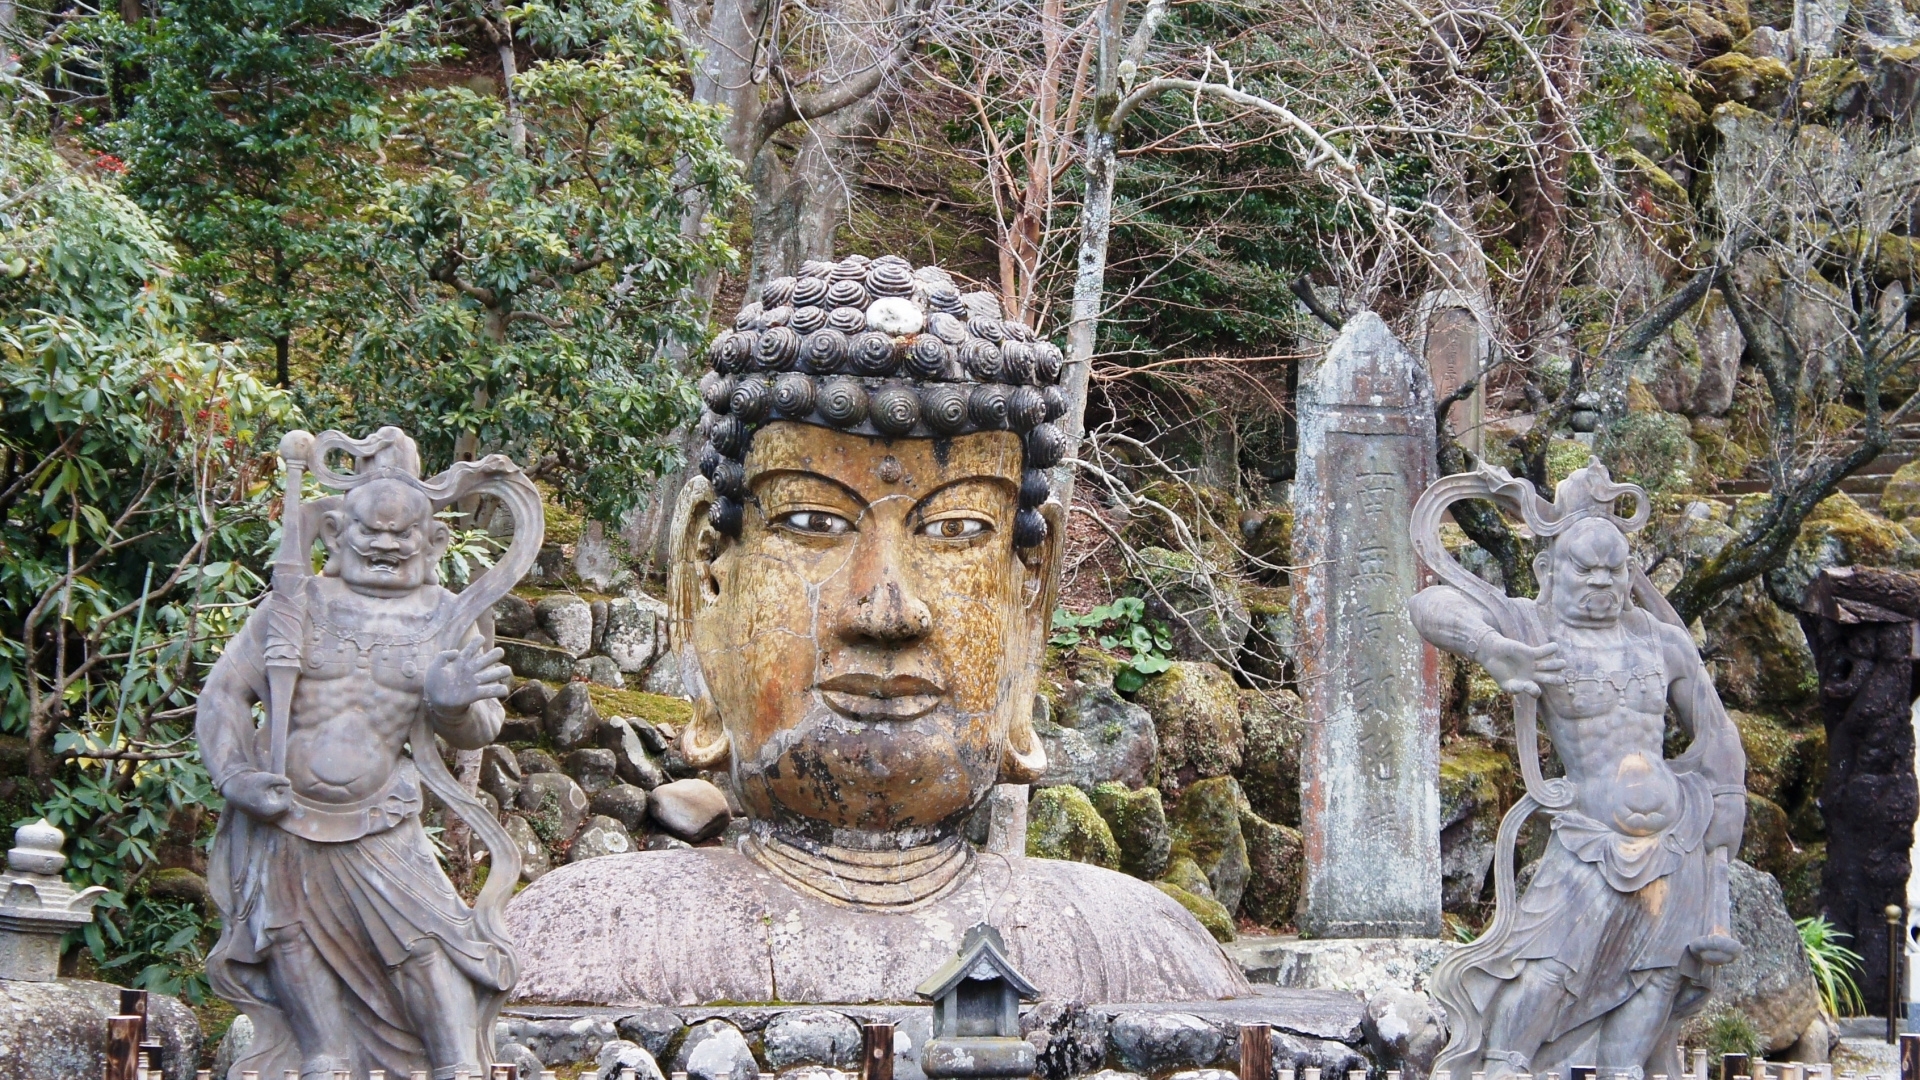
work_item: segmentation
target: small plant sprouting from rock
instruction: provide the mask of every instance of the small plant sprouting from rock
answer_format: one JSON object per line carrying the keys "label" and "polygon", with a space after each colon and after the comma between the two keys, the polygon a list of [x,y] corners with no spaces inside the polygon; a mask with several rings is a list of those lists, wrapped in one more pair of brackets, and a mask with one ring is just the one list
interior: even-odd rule
{"label": "small plant sprouting from rock", "polygon": [[1734,1010],[1725,1010],[1712,1017],[1705,1041],[1713,1062],[1718,1063],[1727,1054],[1741,1054],[1757,1059],[1764,1053],[1765,1045],[1752,1021],[1744,1014]]}
{"label": "small plant sprouting from rock", "polygon": [[1052,618],[1051,644],[1064,647],[1078,646],[1090,640],[1105,650],[1128,653],[1127,664],[1115,675],[1114,688],[1123,693],[1131,693],[1141,688],[1149,677],[1163,673],[1171,667],[1173,642],[1165,623],[1145,619],[1145,601],[1136,597],[1120,597],[1108,604],[1097,606],[1083,615],[1076,615],[1063,608],[1056,609]]}
{"label": "small plant sprouting from rock", "polygon": [[1862,957],[1842,944],[1850,935],[1836,931],[1831,923],[1823,915],[1796,920],[1801,940],[1820,990],[1824,1009],[1831,1016],[1863,1015],[1866,1007],[1853,973],[1859,969]]}

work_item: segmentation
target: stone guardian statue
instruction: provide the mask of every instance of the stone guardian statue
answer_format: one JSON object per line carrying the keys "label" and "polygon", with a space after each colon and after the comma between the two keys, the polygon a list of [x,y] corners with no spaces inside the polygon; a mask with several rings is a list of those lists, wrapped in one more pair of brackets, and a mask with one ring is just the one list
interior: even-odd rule
{"label": "stone guardian statue", "polygon": [[[510,672],[476,623],[531,565],[542,542],[544,523],[537,490],[510,460],[495,455],[422,481],[417,447],[404,432],[388,426],[367,439],[292,431],[280,445],[288,476],[283,531],[270,593],[216,663],[199,698],[196,732],[213,782],[228,802],[216,835],[208,881],[224,927],[206,966],[213,988],[253,1020],[255,1039],[229,1074],[329,1080],[341,1069],[362,1080],[375,1068],[397,1077],[422,1069],[437,1080],[481,1072],[492,1062],[492,1025],[516,979],[517,962],[500,914],[520,871],[517,849],[494,817],[455,780],[434,748],[436,736],[458,749],[485,746],[498,734]],[[499,497],[513,513],[515,536],[504,557],[457,595],[438,585],[436,567],[451,538],[437,511],[480,493]],[[469,909],[440,868],[419,816],[427,790],[467,823],[489,849],[492,872]],[[303,475],[341,494],[303,502]],[[325,568],[315,576],[311,553],[316,538],[326,545]],[[336,473],[327,462],[336,453],[352,459],[352,472]],[[255,724],[255,704],[264,706],[265,725]]]}
{"label": "stone guardian statue", "polygon": [[[1496,915],[1488,931],[1437,967],[1430,986],[1452,1019],[1451,1041],[1434,1067],[1461,1076],[1484,1071],[1490,1080],[1597,1065],[1602,1076],[1682,1073],[1675,1044],[1681,1022],[1703,1006],[1714,969],[1736,958],[1743,947],[1731,937],[1728,862],[1740,844],[1745,815],[1744,752],[1686,627],[1631,558],[1626,535],[1645,524],[1650,506],[1644,490],[1613,482],[1596,459],[1561,482],[1551,503],[1496,466],[1446,477],[1429,488],[1416,506],[1412,527],[1415,549],[1443,582],[1418,593],[1409,605],[1415,625],[1428,642],[1478,663],[1514,698],[1516,748],[1527,791],[1502,821],[1496,846]],[[1438,524],[1451,503],[1484,497],[1524,523],[1545,547],[1535,560],[1538,599],[1510,598],[1465,570],[1442,546]],[[1525,895],[1515,897],[1514,845],[1521,827],[1536,812],[1550,822],[1548,845]],[[1541,711],[1566,775],[1548,779],[1541,772],[1535,717]],[[1671,760],[1662,755],[1669,708],[1690,740],[1688,750]],[[1634,499],[1630,517],[1616,512],[1623,495]]]}

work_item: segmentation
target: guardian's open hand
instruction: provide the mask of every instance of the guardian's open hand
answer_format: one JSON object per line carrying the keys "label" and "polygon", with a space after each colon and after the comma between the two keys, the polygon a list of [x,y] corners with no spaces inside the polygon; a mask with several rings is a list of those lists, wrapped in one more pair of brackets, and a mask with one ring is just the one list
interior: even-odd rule
{"label": "guardian's open hand", "polygon": [[430,662],[424,685],[425,698],[430,707],[442,714],[459,714],[480,700],[506,696],[511,670],[502,661],[504,653],[500,648],[486,649],[483,639],[475,638],[458,651],[444,650]]}
{"label": "guardian's open hand", "polygon": [[1474,657],[1506,692],[1539,697],[1543,686],[1564,686],[1566,661],[1559,656],[1559,646],[1554,642],[1535,647],[1496,633],[1487,634],[1481,641]]}

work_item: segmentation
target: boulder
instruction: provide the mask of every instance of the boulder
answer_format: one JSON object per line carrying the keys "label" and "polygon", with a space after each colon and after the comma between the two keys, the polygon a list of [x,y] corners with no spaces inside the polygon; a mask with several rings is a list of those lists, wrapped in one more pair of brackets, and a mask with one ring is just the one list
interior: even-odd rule
{"label": "boulder", "polygon": [[212,1072],[213,1076],[222,1080],[228,1077],[234,1064],[250,1047],[254,1032],[251,1018],[242,1013],[234,1016],[218,1045],[214,1056]]}
{"label": "boulder", "polygon": [[614,753],[616,773],[620,779],[649,791],[666,782],[667,778],[661,767],[649,754],[643,733],[651,733],[657,741],[658,733],[642,719],[615,717],[603,726],[600,733],[601,745]]}
{"label": "boulder", "polygon": [[545,845],[523,815],[509,813],[504,820],[504,826],[520,855],[521,861],[521,880],[529,884],[541,877],[551,869],[551,861]]}
{"label": "boulder", "polygon": [[1292,923],[1304,877],[1304,850],[1302,835],[1293,828],[1268,821],[1251,811],[1240,813],[1240,827],[1246,845],[1249,873],[1247,884],[1242,895],[1240,909],[1245,916],[1264,926],[1279,927]]}
{"label": "boulder", "polygon": [[1087,789],[1106,782],[1117,782],[1136,789],[1151,782],[1158,750],[1158,740],[1153,721],[1145,709],[1120,697],[1109,684],[1075,684],[1062,694],[1056,710],[1045,696],[1036,699],[1035,726],[1048,753],[1048,769],[1035,786],[1071,784]]}
{"label": "boulder", "polygon": [[688,697],[681,677],[679,653],[671,650],[662,652],[648,669],[643,685],[645,692],[664,696],[682,698]]}
{"label": "boulder", "polygon": [[774,1072],[783,1072],[792,1066],[815,1065],[846,1069],[858,1068],[862,1046],[862,1036],[859,1026],[842,1014],[825,1010],[804,1010],[780,1013],[767,1023],[762,1039],[767,1063]]}
{"label": "boulder", "polygon": [[514,754],[506,748],[495,744],[485,748],[482,759],[479,783],[479,789],[491,795],[499,806],[512,806],[517,804],[519,791],[525,777]]}
{"label": "boulder", "polygon": [[606,625],[601,647],[603,652],[617,664],[620,671],[627,674],[641,674],[666,648],[667,607],[663,602],[642,596],[617,598],[608,602]]}
{"label": "boulder", "polygon": [[595,655],[585,659],[587,681],[595,685],[616,689],[624,689],[626,684],[622,673],[613,659],[603,655]]}
{"label": "boulder", "polygon": [[663,1008],[653,1008],[623,1015],[615,1023],[621,1039],[640,1045],[657,1060],[665,1054],[673,1039],[679,1035],[685,1025],[677,1014]]}
{"label": "boulder", "polygon": [[1209,896],[1198,895],[1162,879],[1151,884],[1183,906],[1217,942],[1229,942],[1235,939],[1235,930],[1232,918],[1225,908]]}
{"label": "boulder", "polygon": [[520,793],[519,805],[528,823],[543,842],[553,846],[571,838],[585,820],[589,808],[586,794],[571,777],[559,772],[540,772],[528,775]]}
{"label": "boulder", "polygon": [[623,1039],[615,1039],[604,1044],[596,1059],[592,1080],[664,1080],[653,1054],[643,1047]]}
{"label": "boulder", "polygon": [[1151,680],[1136,694],[1136,702],[1147,710],[1154,723],[1160,749],[1160,785],[1172,795],[1195,780],[1226,775],[1243,766],[1243,735],[1238,688],[1226,672],[1212,663],[1176,662],[1163,674]]}
{"label": "boulder", "polygon": [[624,854],[634,851],[636,847],[626,827],[618,820],[610,816],[596,814],[589,818],[573,842],[568,854],[568,862],[573,863],[607,855]]}
{"label": "boulder", "polygon": [[1247,639],[1252,620],[1238,582],[1210,564],[1187,553],[1149,546],[1138,552],[1139,578],[1132,590],[1146,601],[1147,617],[1166,623],[1172,636],[1174,654],[1188,660],[1232,663]]}
{"label": "boulder", "polygon": [[508,593],[495,603],[491,609],[494,622],[494,633],[496,637],[522,638],[537,625],[533,605],[524,598]]}
{"label": "boulder", "polygon": [[1361,1027],[1378,1067],[1401,1072],[1415,1078],[1425,1077],[1447,1041],[1448,1033],[1442,1014],[1424,992],[1389,987],[1369,995]]}
{"label": "boulder", "polygon": [[[1719,293],[1711,293],[1672,326],[1667,334],[1647,351],[1645,361],[1636,367],[1633,375],[1645,383],[1664,411],[1695,416],[1721,416],[1730,408],[1745,342]],[[1724,57],[1707,63],[1722,63]],[[1751,62],[1749,56],[1737,59]]]}
{"label": "boulder", "polygon": [[[105,1034],[107,1018],[118,1013],[120,987],[86,980],[60,979],[47,982],[0,981],[0,1080],[44,1080],[105,1076]],[[175,998],[157,993],[149,995],[149,1034],[163,1044],[158,1065],[167,1080],[192,1080],[201,1055],[201,1029],[193,1012]]]}
{"label": "boulder", "polygon": [[1731,864],[1730,885],[1733,913],[1732,935],[1746,947],[1740,958],[1718,969],[1709,1002],[1683,1032],[1683,1040],[1696,1045],[1704,1043],[1711,1017],[1732,1010],[1745,1016],[1759,1035],[1761,1048],[1768,1053],[1782,1051],[1796,1043],[1822,1013],[1819,992],[1797,928],[1787,912],[1781,887],[1773,877],[1737,860]]}
{"label": "boulder", "polygon": [[576,658],[562,649],[538,641],[498,637],[495,644],[503,650],[505,662],[515,675],[525,679],[549,682],[564,682],[571,679]]}
{"label": "boulder", "polygon": [[1738,859],[1783,882],[1789,876],[1802,855],[1789,836],[1787,815],[1777,803],[1749,791],[1747,798],[1747,810]]}
{"label": "boulder", "polygon": [[1115,870],[1120,865],[1118,848],[1111,831],[1086,794],[1077,787],[1065,785],[1040,789],[1029,802],[1025,853],[1030,857],[1084,862]]}
{"label": "boulder", "polygon": [[588,687],[581,682],[568,682],[550,701],[543,717],[543,726],[556,747],[565,752],[592,744],[600,724],[600,719],[592,704]]}
{"label": "boulder", "polygon": [[619,822],[631,834],[644,832],[647,820],[649,799],[646,789],[631,784],[617,783],[606,787],[594,794],[590,800],[590,809],[593,814],[609,817]]}
{"label": "boulder", "polygon": [[1734,101],[1762,111],[1777,108],[1793,78],[1791,69],[1779,59],[1744,55],[1737,52],[1730,52],[1704,62],[1696,68],[1720,100]]}
{"label": "boulder", "polygon": [[535,614],[539,628],[544,630],[558,648],[576,659],[587,655],[592,651],[593,635],[593,623],[591,609],[587,601],[570,593],[555,593],[542,597],[535,605]]}
{"label": "boulder", "polygon": [[1250,586],[1246,590],[1251,626],[1248,639],[1239,658],[1241,668],[1260,688],[1276,687],[1288,681],[1295,661],[1296,637],[1291,608],[1291,589],[1282,587],[1267,588]]}
{"label": "boulder", "polygon": [[[1920,543],[1901,526],[1868,513],[1846,493],[1838,493],[1821,502],[1807,518],[1783,566],[1769,578],[1777,594],[1789,597],[1800,597],[1821,570],[1834,567],[1863,566],[1908,569],[1920,568]],[[1744,501],[1735,513],[1736,523],[1748,512],[1759,513],[1761,500]]]}
{"label": "boulder", "polygon": [[1893,521],[1903,522],[1912,517],[1920,516],[1920,461],[1913,461],[1899,467],[1893,474],[1883,491],[1879,504],[1880,513]]}
{"label": "boulder", "polygon": [[758,1066],[746,1039],[738,1029],[725,1021],[713,1019],[693,1027],[688,1033],[675,1059],[675,1071],[687,1073],[688,1080],[758,1080]]}
{"label": "boulder", "polygon": [[1456,739],[1442,748],[1440,764],[1440,829],[1443,910],[1477,917],[1494,855],[1500,821],[1510,804],[1518,781],[1516,766],[1505,752],[1478,739]]}
{"label": "boulder", "polygon": [[573,562],[574,573],[581,581],[597,591],[606,591],[624,572],[612,543],[607,537],[604,522],[589,521],[576,541]]}
{"label": "boulder", "polygon": [[1195,896],[1211,901],[1215,900],[1211,883],[1195,861],[1188,855],[1183,854],[1169,859],[1166,870],[1158,882],[1176,887]]}
{"label": "boulder", "polygon": [[538,741],[542,736],[541,718],[537,715],[530,716],[518,715],[509,712],[503,719],[501,727],[496,736],[497,743],[506,744],[528,743]]}
{"label": "boulder", "polygon": [[504,702],[509,711],[527,715],[542,716],[553,695],[553,690],[543,682],[529,679],[513,689]]}
{"label": "boulder", "polygon": [[617,1041],[617,1030],[611,1020],[597,1017],[554,1019],[538,1019],[523,1017],[506,1017],[496,1025],[496,1042],[505,1041],[525,1046],[546,1067],[593,1061],[599,1056],[607,1043]]}
{"label": "boulder", "polygon": [[564,764],[564,772],[575,779],[586,794],[590,796],[618,782],[616,771],[617,760],[614,751],[597,748],[580,748],[567,754]]}
{"label": "boulder", "polygon": [[1107,1026],[1104,1017],[1092,1013],[1079,1001],[1043,1000],[1022,1015],[1020,1023],[1023,1036],[1034,1047],[1037,1061],[1035,1075],[1042,1080],[1066,1080],[1087,1075],[1104,1063],[1108,1052]]}
{"label": "boulder", "polygon": [[698,843],[720,834],[732,818],[726,795],[714,784],[702,779],[688,778],[657,786],[650,794],[649,807],[652,818],[665,832],[688,843]]}
{"label": "boulder", "polygon": [[1161,876],[1167,867],[1171,837],[1159,789],[1148,787],[1131,792],[1123,783],[1107,782],[1094,787],[1090,802],[1107,825],[1117,850],[1117,868],[1136,877],[1150,881]]}
{"label": "boulder", "polygon": [[520,749],[515,755],[522,777],[540,772],[563,772],[561,766],[557,758],[545,750],[535,747]]}
{"label": "boulder", "polygon": [[1242,791],[1255,812],[1271,822],[1297,827],[1300,820],[1299,750],[1305,722],[1303,704],[1292,690],[1246,690],[1238,693],[1242,731],[1242,763],[1233,773],[1239,779]]}
{"label": "boulder", "polygon": [[1109,1043],[1122,1064],[1128,1069],[1147,1074],[1163,1073],[1178,1068],[1211,1065],[1220,1054],[1224,1041],[1223,1034],[1204,1020],[1188,1013],[1157,1012],[1123,1012],[1113,1019],[1108,1032]]}
{"label": "boulder", "polygon": [[1250,874],[1246,844],[1240,825],[1241,792],[1234,778],[1223,776],[1197,781],[1182,795],[1171,818],[1172,843],[1171,858],[1191,858],[1207,878],[1215,899],[1231,914],[1237,912]]}

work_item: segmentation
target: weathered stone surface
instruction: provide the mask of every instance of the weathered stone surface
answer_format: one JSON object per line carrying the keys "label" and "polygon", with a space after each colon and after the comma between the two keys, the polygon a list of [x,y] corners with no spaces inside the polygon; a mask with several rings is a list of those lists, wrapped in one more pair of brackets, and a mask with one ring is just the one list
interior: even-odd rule
{"label": "weathered stone surface", "polygon": [[529,747],[518,750],[515,755],[522,777],[541,772],[563,772],[558,759],[546,750],[536,747]]}
{"label": "weathered stone surface", "polygon": [[509,1041],[499,1046],[496,1052],[500,1064],[512,1064],[518,1066],[522,1076],[532,1075],[537,1076],[545,1071],[545,1063],[527,1047],[517,1042]]}
{"label": "weathered stone surface", "polygon": [[1787,814],[1779,805],[1750,791],[1747,796],[1747,813],[1738,858],[1762,872],[1781,880],[1788,877],[1801,856],[1790,836]]}
{"label": "weathered stone surface", "polygon": [[593,795],[590,800],[590,810],[597,815],[604,815],[618,821],[632,834],[644,832],[648,818],[648,795],[646,790],[633,784],[617,783],[604,788]]}
{"label": "weathered stone surface", "polygon": [[672,1040],[679,1035],[685,1025],[678,1015],[666,1009],[652,1008],[622,1015],[615,1024],[622,1039],[640,1045],[658,1060],[665,1055]]}
{"label": "weathered stone surface", "polygon": [[1304,875],[1304,855],[1301,836],[1297,830],[1267,821],[1248,810],[1240,814],[1240,825],[1248,856],[1249,877],[1240,905],[1240,912],[1263,926],[1276,927],[1290,924],[1294,919]]}
{"label": "weathered stone surface", "polygon": [[1246,843],[1240,827],[1240,791],[1234,778],[1223,776],[1197,781],[1184,792],[1170,819],[1172,838],[1170,856],[1191,858],[1207,878],[1214,897],[1230,914],[1237,913],[1250,873]]}
{"label": "weathered stone surface", "polygon": [[[105,1034],[107,1018],[118,1013],[119,987],[91,981],[64,979],[47,982],[0,981],[0,1080],[52,1080],[56,1078],[87,1078],[105,1075]],[[149,1033],[165,1045],[158,1066],[164,1070],[166,1080],[192,1080],[201,1053],[201,1030],[193,1013],[175,998],[153,993],[149,997]]]}
{"label": "weathered stone surface", "polygon": [[520,793],[519,806],[536,835],[549,844],[555,844],[571,838],[584,821],[588,811],[588,801],[584,792],[572,778],[560,772],[540,772],[528,775]]}
{"label": "weathered stone surface", "polygon": [[1421,584],[1421,570],[1407,539],[1414,502],[1434,478],[1434,402],[1427,367],[1404,348],[1375,313],[1362,312],[1349,319],[1322,363],[1300,379],[1298,409],[1300,437],[1294,506],[1295,609],[1307,726],[1300,766],[1309,788],[1303,796],[1302,829],[1309,858],[1300,927],[1320,937],[1439,933],[1438,756],[1439,713],[1435,659],[1413,627],[1406,605]]}
{"label": "weathered stone surface", "polygon": [[1883,515],[1897,522],[1901,522],[1920,514],[1920,461],[1914,461],[1903,465],[1895,471],[1882,493],[1878,508]]}
{"label": "weathered stone surface", "polygon": [[243,1013],[235,1016],[217,1046],[213,1061],[212,1075],[217,1078],[225,1078],[229,1076],[232,1066],[247,1050],[251,1043],[253,1035],[253,1025],[251,1019]]}
{"label": "weathered stone surface", "polygon": [[1388,988],[1425,991],[1428,976],[1442,959],[1459,947],[1456,943],[1434,938],[1365,939],[1306,939],[1287,936],[1263,937],[1245,936],[1226,948],[1252,982],[1291,988],[1313,988],[1354,992],[1370,996]]}
{"label": "weathered stone surface", "polygon": [[548,1067],[594,1060],[608,1042],[617,1040],[618,1036],[614,1023],[610,1019],[599,1017],[582,1017],[570,1019],[538,1019],[519,1017],[506,1017],[496,1027],[496,1039],[503,1035],[506,1040],[525,1046]]}
{"label": "weathered stone surface", "polygon": [[625,717],[613,717],[600,730],[601,745],[615,753],[617,775],[623,780],[650,791],[668,781],[666,774],[649,753],[644,735],[651,733],[658,739],[657,732],[643,720]]}
{"label": "weathered stone surface", "polygon": [[585,659],[587,681],[595,685],[616,689],[625,689],[625,679],[617,664],[609,657],[602,655],[596,655]]}
{"label": "weathered stone surface", "polygon": [[1029,802],[1026,853],[1029,857],[1077,861],[1117,870],[1120,864],[1120,855],[1111,831],[1086,794],[1077,787],[1064,785],[1040,789]]}
{"label": "weathered stone surface", "polygon": [[822,1010],[781,1012],[767,1024],[762,1038],[767,1064],[777,1073],[798,1065],[818,1065],[847,1069],[857,1068],[863,1041],[860,1030],[853,1021],[839,1013]]}
{"label": "weathered stone surface", "polygon": [[479,788],[492,796],[498,806],[510,806],[517,804],[519,789],[525,777],[513,752],[496,744],[487,747],[483,753],[479,784]]}
{"label": "weathered stone surface", "polygon": [[676,1057],[674,1070],[687,1073],[688,1080],[758,1080],[758,1067],[750,1047],[742,1033],[732,1025],[720,1020],[708,1020],[689,1031]]}
{"label": "weathered stone surface", "polygon": [[1131,788],[1142,787],[1151,781],[1158,751],[1158,740],[1153,720],[1143,708],[1118,696],[1109,684],[1076,684],[1062,697],[1058,711],[1053,711],[1045,697],[1038,698],[1035,728],[1047,750],[1048,768],[1035,787],[1071,784],[1087,789],[1106,782],[1117,782]]}
{"label": "weathered stone surface", "polygon": [[1447,1040],[1447,1029],[1443,1018],[1425,993],[1388,987],[1368,997],[1363,1030],[1379,1067],[1398,1070],[1415,1078],[1425,1077]]}
{"label": "weathered stone surface", "polygon": [[496,645],[503,650],[505,663],[521,678],[551,682],[564,682],[571,679],[576,658],[564,650],[534,641],[501,637],[496,639]]}
{"label": "weathered stone surface", "polygon": [[1246,690],[1239,693],[1243,734],[1242,765],[1234,774],[1254,811],[1271,822],[1297,827],[1300,819],[1299,753],[1304,723],[1303,707],[1297,695],[1287,690]]}
{"label": "weathered stone surface", "polygon": [[1134,591],[1145,600],[1148,618],[1164,622],[1169,629],[1175,655],[1191,661],[1231,664],[1246,640],[1252,622],[1240,585],[1220,568],[1190,554],[1159,547],[1144,547],[1138,551],[1139,578]]}
{"label": "weathered stone surface", "polygon": [[1104,1017],[1090,1012],[1083,1003],[1076,1001],[1043,1000],[1021,1016],[1021,1033],[1035,1049],[1037,1064],[1035,1075],[1044,1080],[1069,1080],[1093,1071],[1106,1061],[1108,1048],[1107,1027]]}
{"label": "weathered stone surface", "polygon": [[1227,775],[1241,766],[1243,737],[1238,690],[1229,674],[1214,664],[1181,661],[1173,664],[1168,671],[1150,681],[1136,694],[1136,701],[1151,715],[1159,738],[1161,787],[1172,795],[1197,779]]}
{"label": "weathered stone surface", "polygon": [[617,763],[614,751],[597,748],[580,748],[567,754],[564,764],[564,771],[578,782],[585,793],[591,796],[617,782],[616,767]]}
{"label": "weathered stone surface", "polygon": [[519,814],[507,814],[503,823],[521,857],[521,879],[528,883],[535,881],[551,869],[551,860],[545,845],[525,818]]}
{"label": "weathered stone surface", "polygon": [[608,602],[606,627],[601,648],[618,665],[621,672],[631,674],[642,673],[654,659],[666,650],[667,607],[663,602],[647,597],[619,597]]}
{"label": "weathered stone surface", "polygon": [[[1022,971],[1033,971],[1047,997],[1088,1001],[1191,1001],[1249,993],[1246,981],[1179,904],[1144,882],[1090,865],[1042,859],[976,859],[977,879],[923,906],[879,919],[791,890],[745,854],[723,847],[636,853],[559,867],[520,893],[509,905],[507,923],[522,951],[519,1000],[627,1006],[694,1004],[713,1001],[817,1003],[914,1000],[914,987],[957,950],[964,929],[989,918],[1006,933],[1010,957]],[[720,951],[701,939],[716,936],[734,946]]]}
{"label": "weathered stone surface", "polygon": [[509,593],[496,602],[491,610],[494,621],[494,634],[498,637],[520,638],[537,626],[533,605],[522,597]]}
{"label": "weathered stone surface", "polygon": [[523,682],[510,693],[505,701],[507,709],[511,712],[535,716],[542,716],[553,695],[552,689],[544,683],[532,679]]}
{"label": "weathered stone surface", "polygon": [[[1822,569],[1841,567],[1873,567],[1907,569],[1920,568],[1920,544],[1905,528],[1870,514],[1845,493],[1838,493],[1821,502],[1806,519],[1783,567],[1770,578],[1777,591],[1786,597],[1801,596]],[[1736,523],[1750,510],[1744,504],[1736,514]]]}
{"label": "weathered stone surface", "polygon": [[1191,1014],[1156,1012],[1131,1012],[1118,1015],[1109,1027],[1108,1038],[1115,1055],[1125,1067],[1142,1073],[1158,1073],[1177,1068],[1209,1065],[1214,1061],[1222,1049],[1223,1037],[1216,1027]]}
{"label": "weathered stone surface", "polygon": [[602,814],[590,817],[574,840],[568,854],[570,864],[590,859],[635,851],[635,845],[626,827],[617,819]]}
{"label": "weathered stone surface", "polygon": [[[1236,932],[1231,915],[1212,897],[1184,888],[1164,879],[1152,883],[1154,887],[1172,899],[1193,916],[1215,941],[1229,942],[1235,939]],[[1206,888],[1204,876],[1199,874],[1191,860],[1180,860],[1185,867],[1193,868],[1193,877],[1185,879],[1192,884],[1195,878],[1199,887]]]}
{"label": "weathered stone surface", "polygon": [[689,843],[697,843],[720,834],[732,817],[725,794],[711,782],[695,778],[688,778],[657,786],[650,794],[650,813],[654,821],[666,832]]}
{"label": "weathered stone surface", "polygon": [[1441,847],[1443,877],[1443,908],[1449,912],[1477,914],[1494,856],[1499,823],[1511,799],[1510,791],[1519,784],[1516,769],[1507,752],[1477,740],[1456,740],[1443,749],[1440,765]]}
{"label": "weathered stone surface", "polygon": [[1093,788],[1091,802],[1108,826],[1118,854],[1118,869],[1146,881],[1158,878],[1166,869],[1171,843],[1171,837],[1160,793],[1157,788],[1144,788],[1130,792],[1124,784],[1108,782]]}
{"label": "weathered stone surface", "polygon": [[549,635],[557,647],[577,659],[591,653],[593,624],[590,606],[584,599],[569,593],[555,593],[540,598],[534,605],[537,625]]}
{"label": "weathered stone surface", "polygon": [[596,1059],[596,1068],[591,1080],[664,1080],[653,1054],[643,1047],[623,1039],[618,1039],[605,1043]]}
{"label": "weathered stone surface", "polygon": [[649,693],[672,697],[687,697],[687,690],[681,677],[680,658],[677,652],[669,650],[661,654],[648,668],[642,688]]}
{"label": "weathered stone surface", "polygon": [[558,749],[567,752],[590,745],[595,741],[601,721],[592,704],[589,690],[583,682],[568,682],[549,702],[543,718],[544,727]]}
{"label": "weathered stone surface", "polygon": [[1795,924],[1786,911],[1781,886],[1769,875],[1736,860],[1731,866],[1729,881],[1733,904],[1733,936],[1746,947],[1742,956],[1717,971],[1714,988],[1706,1007],[1689,1026],[1690,1034],[1703,1034],[1712,1016],[1731,1009],[1747,1017],[1760,1035],[1763,1048],[1770,1054],[1791,1047],[1821,1014],[1818,990]]}

